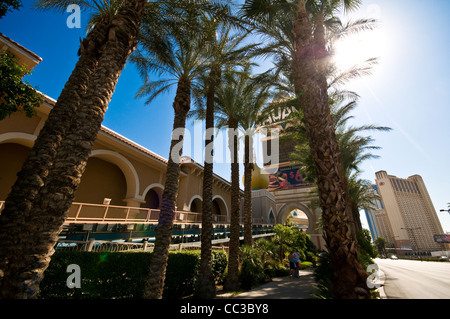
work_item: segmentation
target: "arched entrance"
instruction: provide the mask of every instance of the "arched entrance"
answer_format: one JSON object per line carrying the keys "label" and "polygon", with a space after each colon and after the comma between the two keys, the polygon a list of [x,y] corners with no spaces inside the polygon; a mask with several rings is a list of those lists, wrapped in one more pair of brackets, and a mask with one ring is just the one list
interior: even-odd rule
{"label": "arched entrance", "polygon": [[268,220],[269,224],[273,224],[272,225],[276,224],[276,218],[274,213],[272,209],[273,208],[270,208],[268,216]]}
{"label": "arched entrance", "polygon": [[295,224],[300,228],[308,233],[315,233],[315,227],[316,219],[312,211],[305,205],[301,203],[286,203],[281,209],[278,215],[277,222],[281,224],[285,225],[288,221]]}
{"label": "arched entrance", "polygon": [[143,194],[144,198],[144,203],[141,204],[141,207],[153,209],[160,209],[161,202],[163,190],[164,190],[164,186],[158,183],[156,183],[148,186],[145,190]]}
{"label": "arched entrance", "polygon": [[228,222],[229,217],[228,216],[228,209],[225,200],[219,195],[217,195],[213,197],[212,205],[213,215],[214,219],[219,222]]}
{"label": "arched entrance", "polygon": [[195,196],[191,199],[189,207],[191,212],[200,213],[202,212],[202,200],[200,196]]}
{"label": "arched entrance", "polygon": [[[93,158],[97,158],[109,163],[113,164],[120,169],[125,179],[126,183],[126,195],[120,200],[127,199],[139,199],[138,193],[139,191],[139,179],[136,170],[128,159],[122,155],[114,151],[106,150],[102,149],[98,149],[92,151],[87,165],[89,166],[89,162]],[[124,203],[122,201],[121,205]]]}
{"label": "arched entrance", "polygon": [[295,208],[289,213],[289,214],[287,218],[286,217],[286,222],[288,222],[293,225],[297,228],[303,231],[307,230],[309,226],[309,221],[307,216],[302,210]]}
{"label": "arched entrance", "polygon": [[103,203],[104,198],[111,198],[110,205],[123,205],[127,194],[127,184],[125,176],[119,167],[116,165],[100,158],[92,157],[88,161],[86,168],[82,176],[80,184],[75,195],[74,202],[78,202],[99,204]]}
{"label": "arched entrance", "polygon": [[160,198],[158,194],[155,189],[150,189],[147,193],[145,197],[145,206],[146,208],[155,209],[159,209],[160,207]]}

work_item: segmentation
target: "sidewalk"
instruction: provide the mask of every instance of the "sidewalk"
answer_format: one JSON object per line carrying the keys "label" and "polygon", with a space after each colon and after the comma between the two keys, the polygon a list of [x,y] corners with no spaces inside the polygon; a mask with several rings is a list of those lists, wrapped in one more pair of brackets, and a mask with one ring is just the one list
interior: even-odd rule
{"label": "sidewalk", "polygon": [[[289,276],[273,278],[271,282],[262,285],[251,290],[232,297],[234,299],[313,299],[310,294],[317,292],[312,285],[316,285],[313,275],[313,269],[309,270],[300,270],[299,274],[299,278],[293,278]],[[226,298],[228,297],[222,294],[221,298]]]}
{"label": "sidewalk", "polygon": [[[231,294],[226,294],[218,295],[217,298],[248,299],[315,299],[310,295],[318,291],[313,287],[317,285],[313,276],[314,269],[299,270],[299,278],[293,278],[289,276],[273,278],[271,282],[262,285],[251,290],[232,297]],[[380,270],[380,280],[381,286],[377,290],[380,294],[380,299],[388,299],[384,291],[384,285],[385,277],[384,273]]]}

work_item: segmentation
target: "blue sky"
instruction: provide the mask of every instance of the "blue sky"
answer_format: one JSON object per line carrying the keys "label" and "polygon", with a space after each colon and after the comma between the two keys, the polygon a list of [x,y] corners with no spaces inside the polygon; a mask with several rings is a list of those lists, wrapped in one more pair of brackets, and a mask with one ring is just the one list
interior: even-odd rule
{"label": "blue sky", "polygon": [[[362,164],[363,178],[374,181],[376,171],[386,170],[389,174],[404,178],[416,174],[422,175],[444,230],[450,233],[450,214],[438,211],[445,208],[450,201],[449,138],[450,101],[449,97],[450,87],[450,28],[448,21],[450,14],[450,0],[380,0],[364,1],[359,11],[343,18],[359,16],[379,18],[380,26],[372,35],[367,34],[365,42],[351,48],[356,52],[364,48],[371,53],[380,56],[379,64],[375,67],[372,75],[351,82],[346,87],[355,91],[361,97],[354,114],[354,125],[375,124],[392,127],[393,131],[386,133],[372,133],[376,144],[381,149],[373,152],[381,157]],[[0,32],[11,38],[40,56],[44,59],[27,79],[31,84],[50,97],[57,99],[77,60],[78,40],[86,35],[84,27],[88,18],[87,14],[81,13],[81,29],[67,27],[66,21],[70,13],[41,12],[30,8],[33,1],[23,0],[23,8],[10,13],[0,20]],[[168,157],[169,143],[173,121],[173,94],[168,94],[147,105],[134,97],[137,90],[142,83],[133,65],[128,64],[123,71],[103,123],[107,127],[164,157]],[[230,181],[229,164],[215,164],[216,173]],[[201,149],[195,148],[193,141],[190,156],[201,162]],[[365,225],[365,216],[361,218]],[[194,135],[192,126],[188,125]]]}

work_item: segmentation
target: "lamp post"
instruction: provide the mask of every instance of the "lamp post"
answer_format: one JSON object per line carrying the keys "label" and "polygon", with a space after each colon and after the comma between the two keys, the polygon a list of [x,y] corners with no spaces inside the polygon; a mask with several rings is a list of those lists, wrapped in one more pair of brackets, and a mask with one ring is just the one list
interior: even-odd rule
{"label": "lamp post", "polygon": [[441,209],[440,212],[444,212],[447,211],[450,215],[450,209],[444,210],[446,209]]}

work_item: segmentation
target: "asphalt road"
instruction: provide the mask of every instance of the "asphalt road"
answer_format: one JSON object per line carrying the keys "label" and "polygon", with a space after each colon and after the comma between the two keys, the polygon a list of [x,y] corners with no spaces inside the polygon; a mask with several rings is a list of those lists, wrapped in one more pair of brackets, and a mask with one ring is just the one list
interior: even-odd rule
{"label": "asphalt road", "polygon": [[435,262],[408,260],[375,259],[375,261],[378,265],[385,278],[384,287],[384,291],[388,299],[450,299],[450,262]]}

